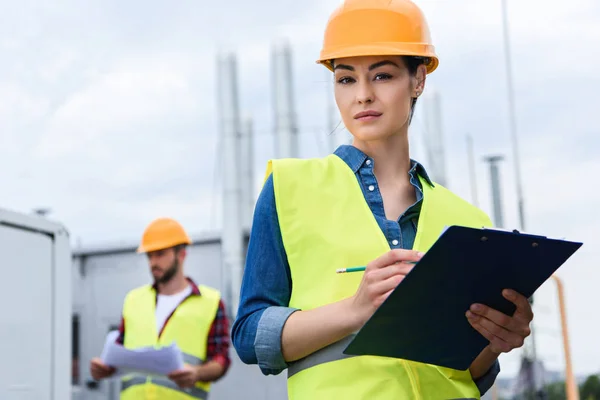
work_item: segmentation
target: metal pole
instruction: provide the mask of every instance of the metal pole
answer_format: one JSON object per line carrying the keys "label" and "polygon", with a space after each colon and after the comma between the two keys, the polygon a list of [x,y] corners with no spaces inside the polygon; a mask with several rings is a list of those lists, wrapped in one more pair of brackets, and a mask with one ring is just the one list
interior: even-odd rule
{"label": "metal pole", "polygon": [[578,388],[574,374],[572,365],[569,341],[569,336],[567,322],[566,309],[564,291],[564,286],[560,278],[553,274],[552,277],[556,283],[558,296],[560,313],[562,332],[564,353],[566,369],[566,390],[567,400],[579,400],[579,395]]}
{"label": "metal pole", "polygon": [[499,174],[498,163],[504,159],[504,157],[500,155],[490,156],[484,157],[484,161],[488,162],[490,166],[490,175],[493,209],[494,223],[495,227],[504,228],[504,224],[502,208],[502,204],[500,182]]}
{"label": "metal pole", "polygon": [[248,227],[251,227],[252,223],[252,219],[255,200],[254,187],[254,129],[252,117],[247,117],[245,121],[245,128],[244,130],[246,138],[246,147],[245,151],[247,155],[244,180],[246,181],[245,190],[246,194],[245,203],[243,207],[246,211],[246,216]]}
{"label": "metal pole", "polygon": [[238,179],[241,186],[241,202],[240,206],[241,214],[241,220],[245,229],[249,229],[251,225],[252,220],[254,197],[253,189],[254,185],[253,156],[253,122],[251,116],[247,116],[243,119],[240,140],[240,158],[239,163],[241,167],[239,171],[241,174]]}
{"label": "metal pole", "polygon": [[524,211],[524,203],[522,185],[522,181],[520,165],[520,158],[518,145],[517,130],[516,116],[514,95],[511,58],[509,32],[507,11],[506,4],[506,0],[501,0],[502,6],[503,36],[504,34],[504,48],[506,67],[509,114],[511,138],[513,151],[513,158],[515,173],[515,177],[518,205],[519,221],[521,230],[526,230]]}
{"label": "metal pole", "polygon": [[[507,89],[510,127],[515,175],[516,192],[518,205],[518,212],[521,232],[526,230],[524,207],[524,201],[518,142],[514,92],[513,83],[511,54],[507,7],[507,0],[501,0],[504,50],[505,60],[506,65]],[[532,358],[534,368],[537,360],[537,355],[535,339],[535,331],[532,323],[529,347],[527,342],[524,348],[525,352],[525,356]],[[537,379],[537,374],[534,373],[534,380],[533,384],[535,392],[541,397],[545,394],[541,383]],[[533,305],[534,301],[533,294],[528,301]]]}
{"label": "metal pole", "polygon": [[425,96],[423,100],[424,104],[425,124],[426,130],[424,138],[430,172],[436,181],[442,186],[449,187],[445,161],[445,152],[442,128],[441,111],[441,98],[439,92],[434,89],[430,88],[429,92]]}
{"label": "metal pole", "polygon": [[475,207],[478,207],[478,198],[476,176],[475,163],[474,158],[473,141],[471,135],[467,135],[467,148],[469,164],[471,189],[472,202]]}
{"label": "metal pole", "polygon": [[280,158],[298,157],[298,132],[296,118],[294,99],[291,49],[288,44],[285,42],[280,44],[276,44],[272,51],[272,68],[273,72],[272,76],[273,102],[275,118],[276,157]]}
{"label": "metal pole", "polygon": [[223,192],[222,253],[223,267],[222,271],[224,276],[222,284],[229,302],[230,314],[235,318],[238,306],[242,274],[242,265],[243,261],[242,252],[243,245],[242,226],[240,215],[241,193],[240,178],[240,124],[237,82],[237,64],[235,55],[228,54],[219,58],[217,70],[220,76],[218,80],[220,87],[218,92],[220,127],[223,140],[223,150],[221,167],[223,172]]}

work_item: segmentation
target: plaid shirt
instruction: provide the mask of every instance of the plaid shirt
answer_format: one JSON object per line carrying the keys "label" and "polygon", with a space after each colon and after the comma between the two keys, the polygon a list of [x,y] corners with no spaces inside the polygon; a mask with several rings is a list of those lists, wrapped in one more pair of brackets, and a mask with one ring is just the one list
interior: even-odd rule
{"label": "plaid shirt", "polygon": [[[226,372],[229,367],[231,362],[229,354],[229,347],[230,343],[229,332],[229,323],[223,302],[220,300],[218,309],[214,320],[210,329],[207,341],[207,353],[206,362],[215,361],[221,364],[225,369]],[[117,339],[117,343],[123,345],[125,332],[125,321],[122,316],[119,328],[119,335]],[[192,279],[187,278],[192,288],[192,292],[189,296],[200,296],[201,294],[199,289]],[[163,326],[163,330],[170,318],[169,316]],[[156,285],[152,286],[158,294]]]}

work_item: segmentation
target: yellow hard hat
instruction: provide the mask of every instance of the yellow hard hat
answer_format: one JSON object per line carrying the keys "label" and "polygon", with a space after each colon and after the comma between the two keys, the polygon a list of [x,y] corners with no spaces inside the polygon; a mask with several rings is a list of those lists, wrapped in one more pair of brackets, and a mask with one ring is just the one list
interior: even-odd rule
{"label": "yellow hard hat", "polygon": [[144,231],[141,242],[137,250],[138,253],[143,253],[170,248],[182,244],[190,244],[192,243],[189,237],[181,225],[173,219],[169,218],[158,218],[151,222]]}
{"label": "yellow hard hat", "polygon": [[345,57],[394,55],[424,57],[428,73],[434,72],[439,63],[432,41],[427,21],[419,7],[409,0],[347,0],[336,9],[330,17],[325,31],[323,45],[318,62],[332,70],[332,60]]}

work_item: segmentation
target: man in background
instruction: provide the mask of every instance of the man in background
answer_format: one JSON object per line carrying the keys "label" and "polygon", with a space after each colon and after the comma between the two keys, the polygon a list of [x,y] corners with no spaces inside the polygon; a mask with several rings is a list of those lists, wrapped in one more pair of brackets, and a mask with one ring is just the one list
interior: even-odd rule
{"label": "man in background", "polygon": [[[153,221],[145,230],[138,251],[147,255],[154,283],[134,289],[127,294],[124,303],[118,343],[129,349],[161,345],[167,346],[176,342],[184,357],[185,367],[168,375],[168,379],[136,375],[128,375],[122,379],[121,400],[137,400],[151,398],[175,400],[208,399],[210,384],[224,376],[230,364],[229,351],[229,326],[223,302],[217,290],[204,285],[198,285],[185,275],[183,266],[186,256],[186,246],[191,244],[190,238],[178,222],[169,218],[160,218]],[[115,368],[105,365],[99,358],[93,358],[90,367],[92,377],[97,380],[113,376]]]}

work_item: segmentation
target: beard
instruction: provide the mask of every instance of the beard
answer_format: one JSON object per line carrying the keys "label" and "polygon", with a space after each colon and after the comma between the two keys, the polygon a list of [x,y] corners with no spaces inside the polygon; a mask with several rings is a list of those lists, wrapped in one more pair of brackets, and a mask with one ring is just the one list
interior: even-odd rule
{"label": "beard", "polygon": [[[156,284],[165,284],[172,280],[174,276],[175,276],[179,269],[179,263],[177,259],[175,259],[170,267],[165,271],[164,271],[163,275],[157,278],[155,276],[154,280]],[[160,268],[156,266],[152,266],[152,270],[159,269],[160,271]]]}

